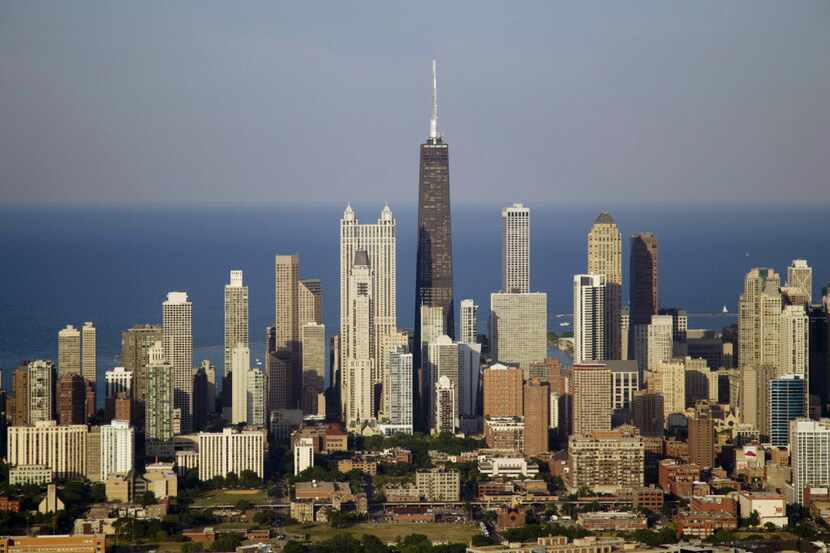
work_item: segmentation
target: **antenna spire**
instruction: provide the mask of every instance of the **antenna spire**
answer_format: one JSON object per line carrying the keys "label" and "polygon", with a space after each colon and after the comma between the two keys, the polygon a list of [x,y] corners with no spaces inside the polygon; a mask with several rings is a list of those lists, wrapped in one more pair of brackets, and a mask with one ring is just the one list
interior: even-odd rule
{"label": "antenna spire", "polygon": [[438,115],[437,92],[437,78],[436,61],[434,58],[432,63],[433,83],[432,106],[432,112],[430,124],[430,138],[436,139],[440,137],[438,129]]}

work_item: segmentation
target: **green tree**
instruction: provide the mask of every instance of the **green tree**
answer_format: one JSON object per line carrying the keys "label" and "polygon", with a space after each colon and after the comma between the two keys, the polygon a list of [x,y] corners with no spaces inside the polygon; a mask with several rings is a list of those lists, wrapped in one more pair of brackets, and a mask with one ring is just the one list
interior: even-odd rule
{"label": "green tree", "polygon": [[240,534],[234,533],[223,533],[217,535],[212,548],[213,552],[221,552],[234,551],[244,541],[244,537]]}
{"label": "green tree", "polygon": [[202,545],[198,543],[189,542],[185,542],[180,545],[180,553],[202,553],[203,549]]}

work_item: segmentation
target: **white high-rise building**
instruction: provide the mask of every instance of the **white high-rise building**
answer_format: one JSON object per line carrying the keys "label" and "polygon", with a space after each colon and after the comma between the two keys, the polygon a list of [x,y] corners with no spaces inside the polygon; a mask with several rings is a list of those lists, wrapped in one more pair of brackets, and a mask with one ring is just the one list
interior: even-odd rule
{"label": "white high-rise building", "polygon": [[399,428],[401,432],[412,433],[413,429],[413,354],[407,352],[405,346],[397,346],[390,354],[390,397],[388,415],[389,424],[394,427]]}
{"label": "white high-rise building", "polygon": [[249,385],[248,380],[249,372],[251,368],[250,361],[250,351],[248,347],[239,344],[233,348],[231,358],[232,376],[232,415],[231,420],[232,424],[248,423],[248,389]]}
{"label": "white high-rise building", "polygon": [[[651,322],[647,327],[646,352],[645,358],[646,364],[643,370],[654,370],[661,362],[671,360],[673,356],[673,318],[669,315],[652,315]],[[640,365],[640,361],[638,358],[638,369]]]}
{"label": "white high-rise building", "polygon": [[812,303],[812,269],[804,259],[795,259],[788,268],[787,273],[787,278],[786,287],[799,288],[806,297],[808,305]]}
{"label": "white high-rise building", "polygon": [[607,326],[606,292],[606,280],[604,275],[598,274],[578,274],[573,277],[573,321],[574,343],[574,363],[582,363],[588,361],[606,360],[609,356],[609,334]]}
{"label": "white high-rise building", "polygon": [[520,367],[526,370],[534,363],[542,362],[547,356],[547,293],[531,292],[521,294],[495,293],[491,294],[490,339],[490,346],[494,359],[502,363]]}
{"label": "white high-rise building", "polygon": [[134,468],[134,430],[127,421],[114,420],[108,425],[101,426],[101,439],[100,456],[101,478],[105,481],[109,476],[125,474]]}
{"label": "white high-rise building", "polygon": [[344,418],[348,428],[354,428],[375,417],[374,395],[375,375],[375,360],[372,355],[374,348],[373,342],[375,335],[373,331],[372,319],[374,295],[373,285],[374,281],[368,253],[364,250],[357,250],[354,256],[353,265],[349,275],[349,289],[348,296],[351,303],[348,309],[349,316],[348,331],[341,336],[341,348],[348,352],[345,357],[345,370],[341,378],[341,399],[344,411]]}
{"label": "white high-rise building", "polygon": [[804,504],[804,489],[811,487],[830,487],[830,419],[823,419],[819,421],[804,419],[798,419],[790,422],[790,438],[792,473],[792,485],[795,503]]}
{"label": "white high-rise building", "polygon": [[28,388],[29,424],[35,424],[39,422],[51,420],[55,418],[53,410],[53,398],[55,394],[55,379],[53,363],[50,361],[36,360],[29,363],[27,367],[28,373]]}
{"label": "white high-rise building", "polygon": [[809,361],[809,318],[803,305],[789,305],[784,307],[780,317],[780,329],[779,360],[776,373],[778,377],[790,374],[797,374],[807,379],[809,375],[808,365]]}
{"label": "white high-rise building", "polygon": [[347,205],[340,226],[340,334],[341,338],[340,367],[347,367],[347,358],[357,359],[355,351],[358,342],[352,335],[355,331],[353,310],[360,302],[355,303],[352,296],[351,275],[355,267],[354,260],[358,251],[364,251],[370,268],[371,310],[369,320],[371,336],[369,342],[369,358],[372,363],[372,379],[375,384],[382,384],[387,367],[388,355],[383,349],[388,342],[385,338],[397,331],[396,300],[396,222],[388,205],[382,210],[376,224],[360,224],[352,208]]}
{"label": "white high-rise building", "polygon": [[502,266],[503,280],[502,291],[508,293],[526,293],[530,291],[530,210],[519,202],[510,207],[503,208],[501,212],[502,224]]}
{"label": "white high-rise building", "polygon": [[105,372],[106,398],[110,399],[114,399],[118,393],[125,393],[131,396],[133,377],[133,373],[123,367],[116,367]]}
{"label": "white high-rise building", "polygon": [[686,375],[686,368],[684,359],[670,359],[657,362],[646,374],[648,391],[662,393],[664,414],[663,421],[668,424],[670,414],[684,413],[686,405],[686,393],[685,389]]}
{"label": "white high-rise building", "polygon": [[478,314],[479,306],[471,299],[463,299],[460,304],[460,316],[461,342],[471,344],[477,343],[478,327]]}
{"label": "white high-rise building", "polygon": [[246,404],[247,414],[246,418],[249,425],[253,426],[264,427],[266,423],[266,381],[264,372],[259,367],[255,367],[248,371],[247,380],[247,399]]}
{"label": "white high-rise building", "polygon": [[68,325],[58,333],[58,369],[61,375],[66,374],[82,374],[81,369],[81,334],[73,325]]}
{"label": "white high-rise building", "polygon": [[299,439],[294,447],[294,476],[298,475],[308,468],[314,466],[314,447],[313,438],[307,437]]}
{"label": "white high-rise building", "polygon": [[166,360],[172,367],[174,386],[174,409],[178,409],[181,417],[181,433],[189,433],[192,429],[192,392],[193,388],[192,369],[192,306],[185,292],[170,292],[163,304],[163,344]]}
{"label": "white high-rise building", "polygon": [[455,385],[447,375],[441,375],[434,387],[435,391],[433,433],[440,434],[446,432],[454,434],[459,424],[457,406],[457,394]]}
{"label": "white high-rise building", "polygon": [[198,434],[198,462],[199,480],[204,481],[210,480],[217,476],[225,477],[232,472],[238,476],[244,471],[252,471],[261,479],[264,474],[264,463],[266,444],[266,431],[262,429],[238,431],[232,428],[225,428],[222,432],[212,433],[202,432]]}
{"label": "white high-rise building", "polygon": [[82,340],[82,366],[81,375],[89,382],[96,382],[97,378],[97,364],[96,360],[97,354],[97,346],[96,329],[92,322],[85,322],[81,330]]}
{"label": "white high-rise building", "polygon": [[229,284],[225,285],[224,292],[224,370],[225,374],[231,369],[233,350],[239,344],[245,347],[249,347],[249,312],[248,287],[243,284],[243,271],[233,269],[230,273]]}

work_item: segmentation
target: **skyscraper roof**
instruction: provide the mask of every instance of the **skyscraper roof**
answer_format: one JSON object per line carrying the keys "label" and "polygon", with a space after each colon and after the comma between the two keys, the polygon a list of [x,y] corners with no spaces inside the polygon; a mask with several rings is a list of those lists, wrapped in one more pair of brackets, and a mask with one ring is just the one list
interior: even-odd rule
{"label": "skyscraper roof", "polygon": [[594,222],[594,224],[615,224],[615,222],[611,216],[608,212],[601,212],[597,217]]}

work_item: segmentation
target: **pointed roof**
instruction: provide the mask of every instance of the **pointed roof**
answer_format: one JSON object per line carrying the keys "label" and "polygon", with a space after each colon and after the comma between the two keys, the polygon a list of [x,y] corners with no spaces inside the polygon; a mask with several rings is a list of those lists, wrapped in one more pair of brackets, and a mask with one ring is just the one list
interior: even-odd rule
{"label": "pointed roof", "polygon": [[597,217],[594,222],[594,224],[615,224],[615,222],[611,216],[608,212],[601,212]]}

